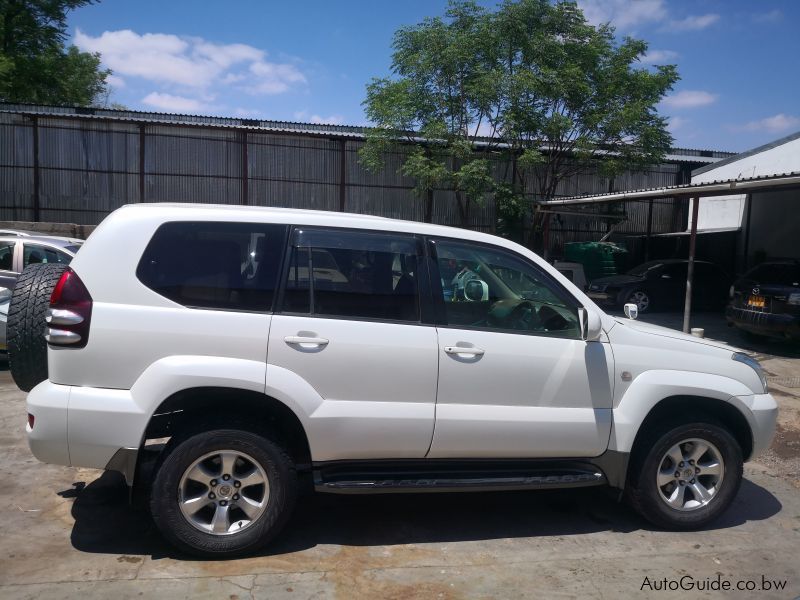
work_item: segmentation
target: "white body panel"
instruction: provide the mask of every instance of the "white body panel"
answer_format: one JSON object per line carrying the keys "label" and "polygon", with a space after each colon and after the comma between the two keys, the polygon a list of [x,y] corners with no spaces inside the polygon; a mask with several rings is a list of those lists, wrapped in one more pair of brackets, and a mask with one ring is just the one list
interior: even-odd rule
{"label": "white body panel", "polygon": [[[272,369],[277,367],[296,374],[320,395],[321,401],[307,416],[312,439],[312,453],[316,461],[350,458],[423,458],[429,448],[433,432],[437,373],[436,328],[427,326],[276,315],[273,319],[267,380],[271,381]],[[290,337],[324,338],[330,342],[321,346],[285,342]]]}
{"label": "white body panel", "polygon": [[[613,392],[613,358],[607,344],[551,337],[444,328],[439,328],[440,370],[435,433],[429,457],[438,458],[461,457],[554,457],[597,456],[606,449],[610,429]],[[481,356],[465,356],[445,352],[444,347],[473,346],[485,351]]]}

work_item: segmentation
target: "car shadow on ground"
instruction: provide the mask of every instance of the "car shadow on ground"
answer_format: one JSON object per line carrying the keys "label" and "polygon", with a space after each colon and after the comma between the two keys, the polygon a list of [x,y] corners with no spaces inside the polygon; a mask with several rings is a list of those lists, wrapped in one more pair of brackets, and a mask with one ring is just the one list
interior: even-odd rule
{"label": "car shadow on ground", "polygon": [[[586,488],[569,490],[352,496],[308,493],[302,496],[290,521],[280,536],[261,555],[277,555],[306,550],[321,544],[360,546],[458,542],[510,538],[582,535],[599,532],[618,532],[622,534],[652,529],[625,504],[617,502],[617,494],[606,488]],[[119,474],[107,472],[90,484],[77,483],[70,489],[59,493],[62,497],[75,499],[71,510],[74,522],[71,538],[72,545],[81,552],[129,555],[149,555],[153,558],[190,559],[163,542],[146,510],[133,508],[129,503],[128,489]],[[763,487],[745,479],[734,503],[724,516],[707,529],[723,529],[770,518],[781,510],[782,506],[775,496]]]}

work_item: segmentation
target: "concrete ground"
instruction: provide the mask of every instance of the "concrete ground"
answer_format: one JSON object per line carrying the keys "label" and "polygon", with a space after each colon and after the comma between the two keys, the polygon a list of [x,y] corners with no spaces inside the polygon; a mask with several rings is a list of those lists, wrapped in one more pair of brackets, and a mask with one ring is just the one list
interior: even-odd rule
{"label": "concrete ground", "polygon": [[[24,437],[24,394],[17,390],[6,371],[0,374],[0,598],[222,598],[373,598],[648,597],[690,597],[793,598],[800,592],[800,350],[770,343],[752,348],[770,374],[772,390],[781,405],[780,427],[771,451],[745,468],[746,479],[731,509],[714,525],[701,532],[675,533],[654,530],[605,490],[357,497],[318,495],[304,497],[280,540],[259,556],[231,561],[199,561],[179,555],[161,540],[146,514],[128,507],[126,489],[118,476],[97,471],[40,464],[30,455]],[[675,585],[683,577],[683,584],[722,581],[756,588],[740,592],[656,591],[657,584]],[[732,334],[717,317],[700,314],[692,326],[705,326],[710,337],[724,339]],[[654,315],[643,319],[680,326],[680,315]],[[785,589],[762,591],[765,580],[787,581]]]}

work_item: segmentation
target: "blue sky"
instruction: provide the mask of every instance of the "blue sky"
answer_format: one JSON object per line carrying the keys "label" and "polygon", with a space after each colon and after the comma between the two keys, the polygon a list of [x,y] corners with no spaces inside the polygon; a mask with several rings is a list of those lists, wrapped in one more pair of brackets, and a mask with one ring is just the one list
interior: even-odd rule
{"label": "blue sky", "polygon": [[[366,83],[373,77],[389,75],[392,34],[398,28],[444,12],[447,0],[343,0],[339,1],[305,0],[282,2],[248,0],[221,3],[177,0],[108,0],[71,12],[68,25],[74,42],[83,49],[100,52],[106,65],[114,69],[112,100],[142,110],[347,124],[367,124],[361,107]],[[619,35],[633,35],[649,42],[649,63],[677,63],[682,79],[659,109],[669,117],[676,146],[695,148],[741,151],[800,130],[800,34],[800,2],[788,0],[580,0],[587,16],[592,22],[612,21]],[[480,2],[490,8],[496,2]]]}

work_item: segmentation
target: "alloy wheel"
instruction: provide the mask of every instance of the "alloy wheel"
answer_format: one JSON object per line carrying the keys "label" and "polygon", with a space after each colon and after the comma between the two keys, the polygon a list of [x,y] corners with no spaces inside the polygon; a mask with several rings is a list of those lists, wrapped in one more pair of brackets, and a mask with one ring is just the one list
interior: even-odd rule
{"label": "alloy wheel", "polygon": [[697,438],[690,438],[673,445],[664,455],[659,463],[659,469],[656,476],[656,482],[661,499],[671,508],[681,511],[693,511],[708,505],[714,498],[720,489],[725,473],[724,463],[720,451],[711,442]]}

